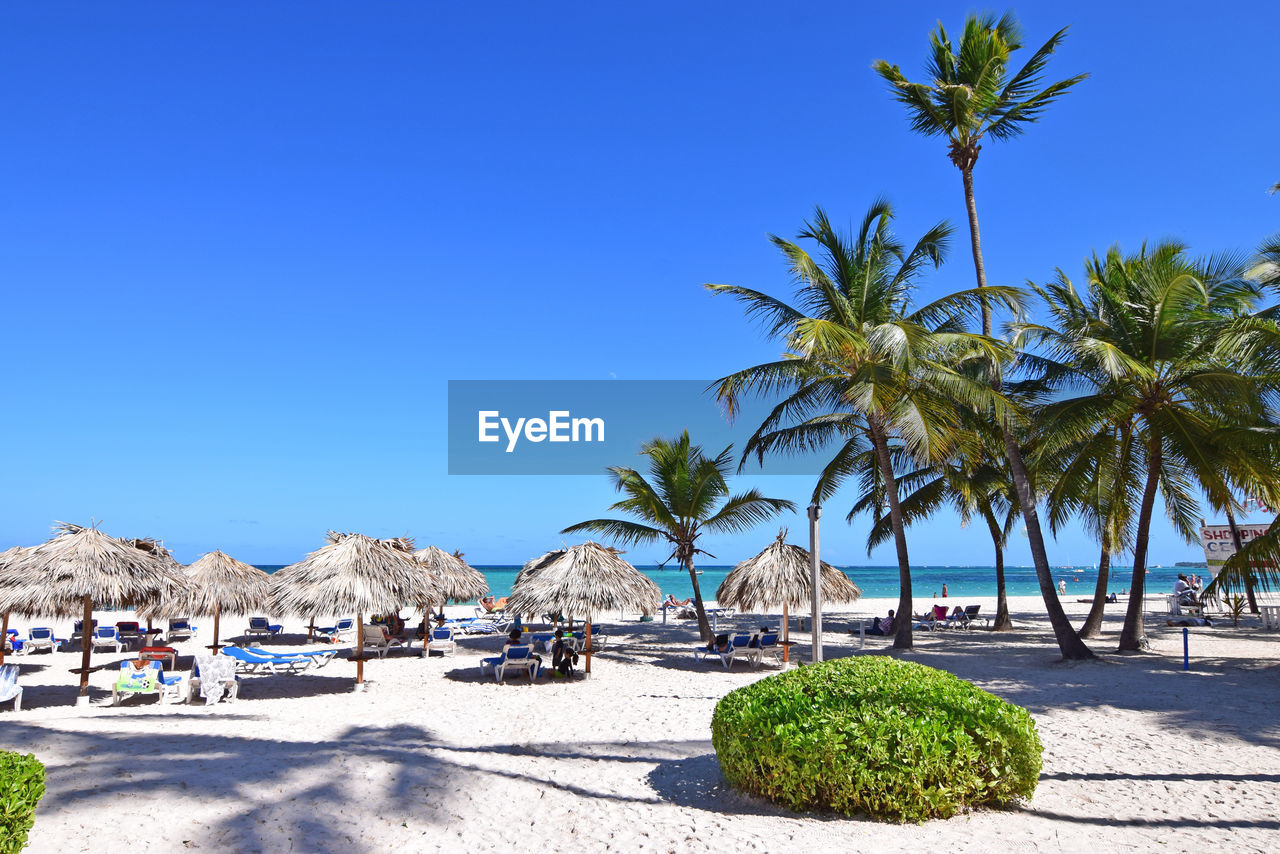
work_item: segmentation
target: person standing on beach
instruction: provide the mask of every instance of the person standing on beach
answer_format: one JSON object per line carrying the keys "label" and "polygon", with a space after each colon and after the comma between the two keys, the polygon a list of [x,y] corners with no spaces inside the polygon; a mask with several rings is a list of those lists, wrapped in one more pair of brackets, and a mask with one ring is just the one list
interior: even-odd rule
{"label": "person standing on beach", "polygon": [[942,590],[941,594],[942,598],[947,598],[948,594],[948,589],[947,584],[944,583],[942,586]]}
{"label": "person standing on beach", "polygon": [[1065,579],[1059,579],[1058,586],[1059,593],[1062,595],[1065,595],[1067,591],[1067,587]]}

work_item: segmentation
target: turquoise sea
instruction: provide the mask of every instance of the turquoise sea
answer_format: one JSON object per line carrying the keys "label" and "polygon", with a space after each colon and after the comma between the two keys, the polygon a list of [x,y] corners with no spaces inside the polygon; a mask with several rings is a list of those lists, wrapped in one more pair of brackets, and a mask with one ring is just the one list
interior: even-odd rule
{"label": "turquoise sea", "polygon": [[[920,566],[912,568],[913,594],[916,599],[927,599],[940,595],[943,583],[948,586],[949,597],[994,597],[996,593],[994,566]],[[895,598],[899,595],[898,569],[890,566],[853,566],[841,568],[861,589],[866,598]],[[1055,567],[1053,578],[1067,580],[1067,598],[1092,598],[1097,576],[1096,566]],[[639,569],[654,579],[664,593],[683,599],[692,594],[692,586],[687,573],[683,569],[640,565]],[[1039,596],[1039,588],[1033,567],[1006,567],[1006,589],[1009,596]],[[1171,591],[1178,572],[1208,574],[1204,568],[1149,567],[1146,584],[1148,592]],[[476,566],[486,577],[494,596],[508,595],[520,566]],[[704,598],[713,600],[717,588],[732,567],[710,565],[700,568],[699,584]],[[1131,568],[1111,566],[1108,591],[1118,593],[1130,586]],[[270,573],[282,567],[265,565],[260,568]]]}

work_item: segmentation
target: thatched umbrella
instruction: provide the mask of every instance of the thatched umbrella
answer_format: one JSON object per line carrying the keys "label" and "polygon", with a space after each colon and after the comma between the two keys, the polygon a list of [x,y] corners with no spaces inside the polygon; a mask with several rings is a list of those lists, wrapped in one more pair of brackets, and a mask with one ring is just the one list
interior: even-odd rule
{"label": "thatched umbrella", "polygon": [[490,591],[485,575],[466,564],[457,553],[451,555],[434,546],[429,546],[414,553],[414,557],[422,564],[445,597],[449,600],[457,602],[465,602],[478,599]]}
{"label": "thatched umbrella", "polygon": [[363,614],[394,610],[407,603],[432,603],[443,600],[443,594],[413,556],[413,542],[407,538],[379,540],[364,535],[329,531],[326,545],[310,554],[302,561],[280,570],[270,576],[270,588],[276,612],[305,615],[348,611],[356,613],[357,637],[354,659],[357,663],[356,686],[363,686],[364,645],[363,640]]}
{"label": "thatched umbrella", "polygon": [[215,652],[219,649],[220,616],[222,612],[245,613],[266,608],[271,599],[269,574],[258,568],[233,558],[219,550],[204,555],[185,569],[191,589],[172,600],[158,602],[143,609],[140,613],[150,619],[154,617],[178,617],[213,616],[213,643],[208,647]]}
{"label": "thatched umbrella", "polygon": [[628,609],[650,614],[659,606],[662,594],[657,584],[619,556],[623,552],[589,541],[582,544],[551,552],[525,565],[515,581],[507,608],[517,613],[556,612],[583,615],[585,619],[585,672],[590,674],[591,652],[591,618],[604,611]]}
{"label": "thatched umbrella", "polygon": [[[19,578],[13,575],[8,567],[27,549],[16,546],[0,553],[0,596],[4,596],[16,584],[21,583]],[[3,614],[2,626],[0,626],[0,663],[3,663],[8,642],[8,628],[10,612],[6,609]]]}
{"label": "thatched umbrella", "polygon": [[[761,610],[770,605],[781,605],[783,612],[784,634],[784,661],[789,661],[789,606],[801,606],[811,601],[811,556],[806,549],[785,542],[787,531],[784,527],[775,541],[756,556],[740,563],[724,578],[717,591],[716,599],[719,604],[745,611]],[[821,562],[822,601],[851,602],[861,597],[861,590],[843,572],[825,562]]]}
{"label": "thatched umbrella", "polygon": [[85,637],[82,643],[80,702],[87,704],[92,645],[89,641],[94,606],[133,608],[156,600],[178,595],[188,586],[184,574],[159,559],[157,550],[110,537],[95,528],[61,523],[55,526],[55,536],[44,544],[27,549],[13,560],[5,572],[22,581],[5,590],[0,603],[0,612],[14,612],[29,616],[67,617],[82,614]]}

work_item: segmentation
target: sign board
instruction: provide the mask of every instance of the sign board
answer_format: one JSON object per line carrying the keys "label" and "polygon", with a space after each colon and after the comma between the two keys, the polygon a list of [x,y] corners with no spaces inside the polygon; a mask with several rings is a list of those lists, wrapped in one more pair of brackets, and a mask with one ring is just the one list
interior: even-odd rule
{"label": "sign board", "polygon": [[[1236,550],[1229,525],[1206,525],[1201,528],[1200,538],[1207,565],[1215,579],[1227,558],[1235,554]],[[1270,524],[1236,524],[1242,543],[1246,543],[1267,532]]]}

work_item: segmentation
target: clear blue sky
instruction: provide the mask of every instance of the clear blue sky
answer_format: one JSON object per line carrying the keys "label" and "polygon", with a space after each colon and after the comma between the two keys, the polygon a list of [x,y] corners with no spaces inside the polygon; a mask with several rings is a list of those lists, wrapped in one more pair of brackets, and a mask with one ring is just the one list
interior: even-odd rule
{"label": "clear blue sky", "polygon": [[[934,21],[958,29],[968,6],[952,4],[564,3],[10,3],[0,10],[0,274],[4,297],[0,439],[0,547],[43,541],[53,520],[102,520],[109,534],[162,537],[185,561],[216,547],[255,563],[289,563],[320,544],[325,528],[400,535],[465,551],[473,563],[517,563],[558,544],[562,526],[601,514],[614,495],[602,477],[450,477],[445,474],[444,396],[449,378],[709,379],[777,354],[729,300],[710,298],[701,282],[734,282],[783,293],[787,279],[767,233],[793,235],[816,203],[853,222],[879,193],[896,202],[900,233],[911,238],[944,216],[964,225],[960,179],[939,141],[917,138],[868,66],[885,57],[918,77]],[[1071,23],[1052,75],[1093,74],[1019,141],[985,145],[975,178],[991,282],[1045,280],[1058,265],[1075,274],[1090,250],[1175,235],[1200,251],[1252,248],[1280,226],[1280,198],[1264,191],[1280,178],[1273,4],[1072,2],[1016,6],[1032,44]],[[915,564],[989,563],[987,536],[945,517],[910,537]],[[891,548],[865,557],[865,521],[846,527],[843,495],[828,509],[823,556],[839,563],[892,563]],[[922,297],[970,286],[973,268],[960,240],[949,263],[923,283]],[[723,563],[750,556],[772,537],[767,525],[750,535],[708,542]],[[1080,533],[1063,537],[1051,562],[1094,563],[1096,548]],[[1200,556],[1160,524],[1152,548],[1155,563]],[[807,478],[758,478],[767,493],[806,501]],[[1029,563],[1024,540],[1015,536],[1011,561]],[[663,556],[656,547],[631,553],[638,563]]]}

